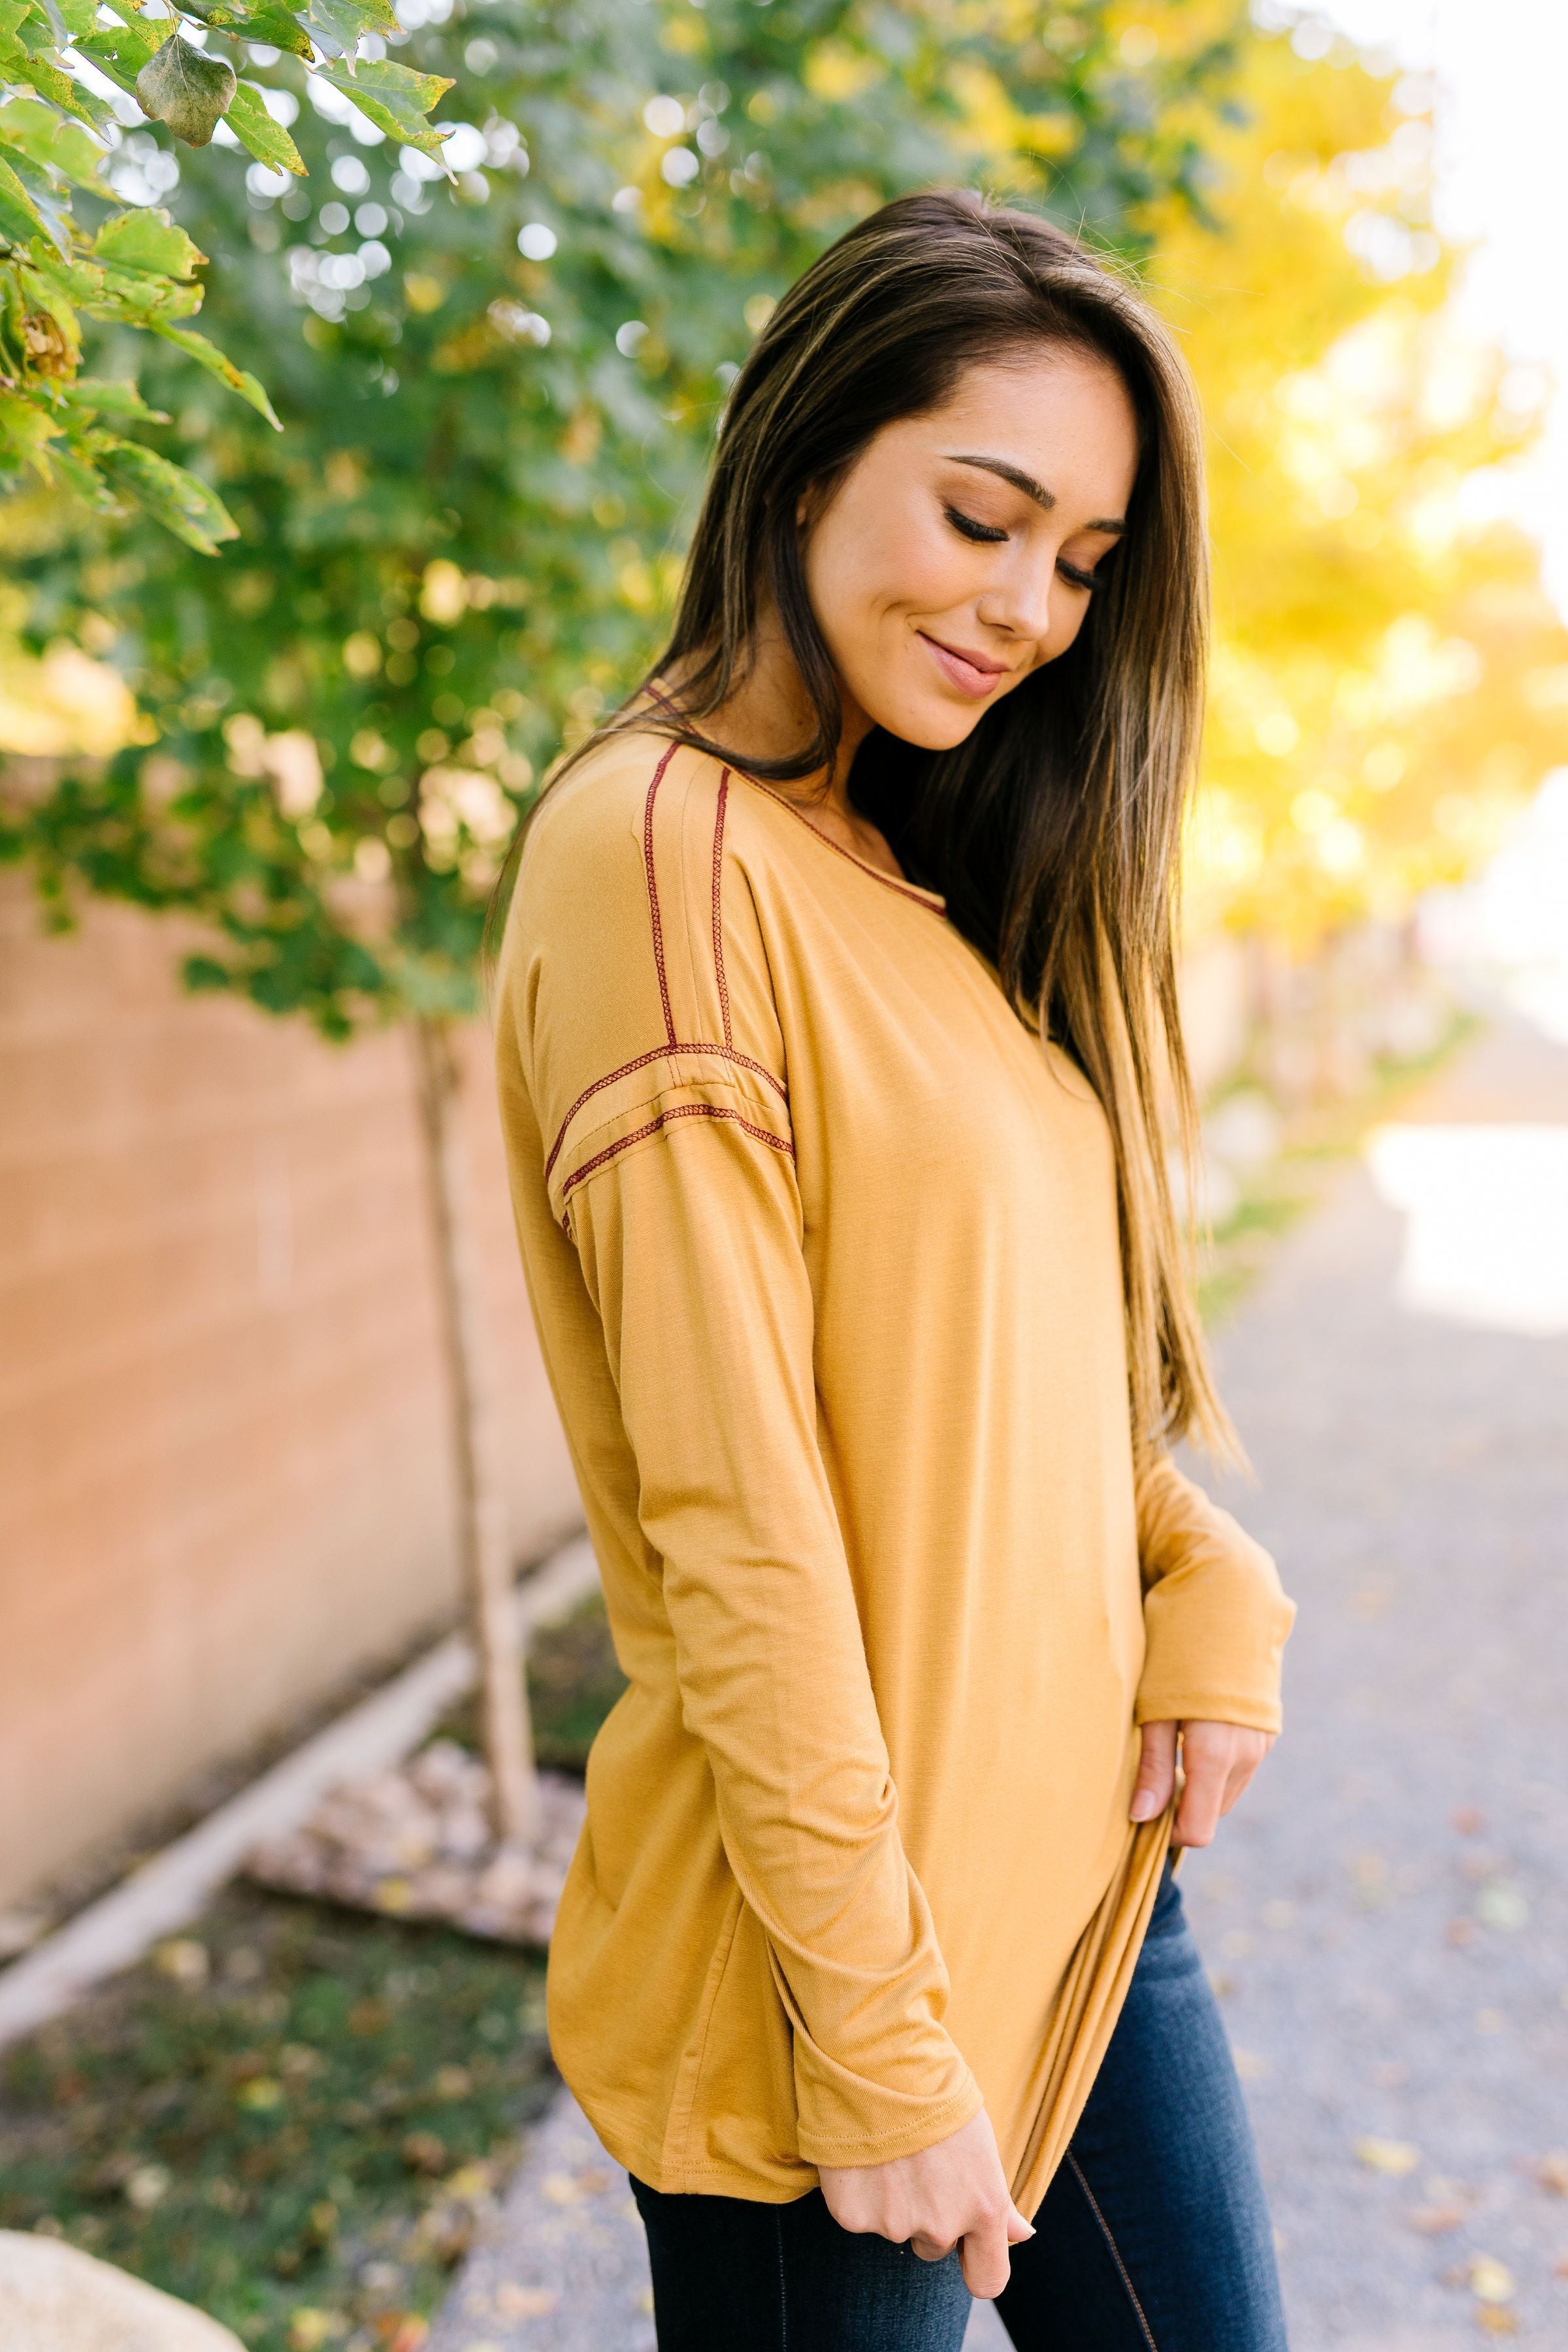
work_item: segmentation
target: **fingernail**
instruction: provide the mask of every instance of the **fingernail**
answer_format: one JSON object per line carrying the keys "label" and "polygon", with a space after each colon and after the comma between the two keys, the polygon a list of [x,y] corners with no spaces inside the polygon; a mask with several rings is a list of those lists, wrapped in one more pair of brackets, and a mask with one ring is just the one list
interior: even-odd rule
{"label": "fingernail", "polygon": [[1130,1818],[1135,1822],[1142,1822],[1153,1818],[1161,1809],[1160,1802],[1153,1790],[1145,1788],[1135,1792],[1131,1802]]}

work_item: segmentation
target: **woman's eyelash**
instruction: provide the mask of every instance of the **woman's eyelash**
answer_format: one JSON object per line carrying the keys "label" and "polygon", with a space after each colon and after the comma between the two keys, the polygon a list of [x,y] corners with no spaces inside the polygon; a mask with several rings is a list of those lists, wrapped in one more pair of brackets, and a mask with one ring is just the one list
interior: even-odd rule
{"label": "woman's eyelash", "polygon": [[953,507],[949,506],[944,509],[947,520],[959,533],[971,541],[986,543],[995,543],[1005,540],[1008,534],[1005,530],[982,523]]}
{"label": "woman's eyelash", "polygon": [[[1004,541],[1009,535],[1003,528],[984,524],[950,505],[944,509],[946,519],[953,529],[971,541],[994,544]],[[1059,560],[1058,569],[1070,583],[1086,590],[1093,590],[1098,583],[1096,574]]]}

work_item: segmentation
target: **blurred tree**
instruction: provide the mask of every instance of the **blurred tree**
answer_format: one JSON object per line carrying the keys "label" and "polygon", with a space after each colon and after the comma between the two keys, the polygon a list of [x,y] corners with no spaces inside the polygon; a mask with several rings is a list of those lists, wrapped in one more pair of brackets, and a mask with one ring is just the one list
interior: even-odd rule
{"label": "blurred tree", "polygon": [[431,154],[440,143],[424,120],[447,85],[386,59],[383,34],[396,27],[387,0],[309,0],[296,10],[284,0],[198,0],[147,17],[139,0],[5,0],[0,6],[0,481],[25,470],[105,508],[125,499],[145,510],[200,553],[212,554],[235,527],[207,484],[116,427],[162,420],[140,400],[132,380],[81,375],[82,318],[119,324],[173,345],[275,423],[262,383],[186,324],[204,299],[195,274],[205,256],[163,211],[116,208],[123,193],[101,169],[117,113],[161,122],[189,147],[217,139],[290,174],[305,169],[285,127],[298,101],[237,77],[250,63],[239,32],[314,62],[324,82],[351,89],[378,123]]}
{"label": "blurred tree", "polygon": [[[0,851],[29,857],[50,905],[63,913],[77,885],[201,918],[212,942],[184,967],[193,986],[237,988],[268,1011],[302,1013],[331,1037],[379,1018],[407,1021],[418,1055],[452,1377],[462,1544],[484,1654],[489,1748],[504,1834],[527,1833],[531,1787],[509,1601],[510,1572],[455,1109],[454,1024],[475,1010],[482,910],[520,807],[563,735],[580,734],[647,660],[657,640],[725,386],[776,295],[830,237],[881,199],[917,183],[976,175],[1131,247],[1152,204],[1197,202],[1204,145],[1232,68],[1238,0],[1181,0],[1157,56],[1127,37],[1127,10],[1095,0],[1070,9],[1003,5],[970,18],[902,0],[574,0],[568,6],[404,0],[396,45],[421,75],[456,82],[441,168],[353,104],[348,84],[267,60],[304,98],[293,127],[312,185],[258,162],[243,187],[203,156],[186,163],[174,209],[212,259],[209,308],[231,349],[266,373],[286,430],[279,438],[151,368],[148,389],[179,414],[168,441],[233,511],[242,543],[216,575],[159,537],[84,539],[37,507],[12,519],[34,641],[73,640],[110,654],[137,694],[142,738],[106,765],[79,765],[0,825]],[[115,158],[126,191],[153,158],[133,135]]]}
{"label": "blurred tree", "polygon": [[1193,360],[1208,414],[1216,576],[1215,664],[1205,772],[1187,876],[1194,919],[1264,930],[1304,950],[1327,929],[1369,914],[1401,917],[1424,887],[1471,867],[1547,770],[1568,759],[1568,635],[1540,587],[1538,551],[1517,530],[1487,519],[1492,470],[1522,452],[1538,425],[1542,385],[1463,338],[1449,299],[1456,259],[1432,228],[1430,89],[1374,71],[1314,21],[1247,43],[1237,80],[1238,113],[1216,131],[1206,221],[1171,206],[1158,219],[1152,278]]}

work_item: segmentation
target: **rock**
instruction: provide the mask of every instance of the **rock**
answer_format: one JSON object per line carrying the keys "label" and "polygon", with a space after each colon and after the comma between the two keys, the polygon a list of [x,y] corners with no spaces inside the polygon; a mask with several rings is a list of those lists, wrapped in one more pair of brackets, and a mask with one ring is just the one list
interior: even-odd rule
{"label": "rock", "polygon": [[562,1775],[542,1773],[537,1783],[540,1811],[537,1838],[528,1849],[496,1848],[489,1826],[489,1776],[484,1764],[449,1741],[437,1740],[405,1764],[331,1790],[298,1829],[265,1842],[249,1858],[247,1870],[261,1884],[399,1916],[444,1919],[479,1937],[542,1947],[548,1944],[563,1885],[581,1828],[584,1804],[582,1784]]}
{"label": "rock", "polygon": [[244,2352],[238,2338],[209,2316],[59,2240],[31,2233],[0,2231],[0,2343],[6,2352]]}

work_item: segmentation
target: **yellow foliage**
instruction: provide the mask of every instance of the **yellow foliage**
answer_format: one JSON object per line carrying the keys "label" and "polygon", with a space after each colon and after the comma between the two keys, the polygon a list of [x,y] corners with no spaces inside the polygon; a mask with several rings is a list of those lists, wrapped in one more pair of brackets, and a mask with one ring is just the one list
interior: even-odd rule
{"label": "yellow foliage", "polygon": [[[1488,851],[1522,797],[1568,753],[1568,635],[1540,589],[1537,551],[1517,530],[1478,520],[1477,479],[1525,447],[1536,423],[1536,388],[1462,337],[1448,299],[1451,260],[1429,226],[1430,123],[1398,110],[1392,84],[1344,58],[1303,61],[1284,37],[1254,37],[1247,45],[1239,121],[1218,139],[1211,227],[1174,212],[1159,223],[1149,288],[1180,331],[1206,404],[1217,632],[1203,789],[1189,846],[1187,898],[1194,921],[1266,926],[1303,946],[1329,925],[1369,912],[1397,918],[1428,883],[1458,876]],[[1138,11],[1157,32],[1160,11]]]}

